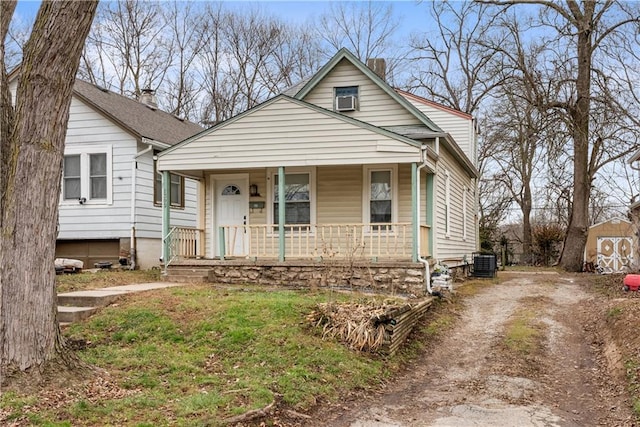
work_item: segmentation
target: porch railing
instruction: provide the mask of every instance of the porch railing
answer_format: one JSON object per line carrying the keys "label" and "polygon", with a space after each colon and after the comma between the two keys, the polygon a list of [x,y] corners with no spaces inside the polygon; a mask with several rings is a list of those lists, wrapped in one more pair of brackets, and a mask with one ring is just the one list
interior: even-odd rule
{"label": "porch railing", "polygon": [[165,238],[165,242],[168,242],[169,254],[169,259],[165,261],[165,266],[169,265],[177,258],[196,258],[204,256],[204,230],[190,227],[173,227]]}
{"label": "porch railing", "polygon": [[[411,257],[412,247],[411,223],[381,223],[379,224],[299,224],[285,226],[285,257],[292,258],[321,259],[386,258],[404,258]],[[232,257],[271,258],[278,257],[279,249],[278,225],[233,225],[219,227],[219,248],[224,257]]]}

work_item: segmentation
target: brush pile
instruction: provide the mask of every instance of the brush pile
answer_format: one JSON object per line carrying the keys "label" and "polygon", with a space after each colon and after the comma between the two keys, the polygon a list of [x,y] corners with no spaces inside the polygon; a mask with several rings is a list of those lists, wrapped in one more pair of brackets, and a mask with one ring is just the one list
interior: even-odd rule
{"label": "brush pile", "polygon": [[344,343],[350,348],[358,351],[379,352],[387,341],[387,334],[385,327],[390,323],[395,323],[392,314],[397,313],[399,301],[388,302],[370,301],[363,303],[347,303],[339,304],[335,302],[321,303],[307,317],[308,322],[317,328],[322,328],[322,339],[336,339]]}

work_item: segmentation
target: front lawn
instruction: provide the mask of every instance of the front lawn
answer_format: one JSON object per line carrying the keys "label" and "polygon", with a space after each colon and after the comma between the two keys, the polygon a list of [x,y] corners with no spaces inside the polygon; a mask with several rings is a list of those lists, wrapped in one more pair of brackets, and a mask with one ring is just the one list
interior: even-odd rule
{"label": "front lawn", "polygon": [[355,300],[365,298],[362,294],[281,290],[270,291],[254,288],[228,290],[202,285],[188,285],[183,287],[130,295],[115,305],[103,309],[87,321],[69,326],[65,333],[83,360],[103,370],[93,380],[61,389],[44,389],[36,395],[3,394],[1,398],[0,423],[18,422],[22,425],[91,425],[143,426],[180,425],[219,425],[224,419],[277,402],[279,407],[305,412],[321,402],[333,401],[355,390],[366,390],[378,385],[398,369],[398,363],[385,360],[379,356],[351,351],[339,343],[321,340],[304,319],[319,302]]}

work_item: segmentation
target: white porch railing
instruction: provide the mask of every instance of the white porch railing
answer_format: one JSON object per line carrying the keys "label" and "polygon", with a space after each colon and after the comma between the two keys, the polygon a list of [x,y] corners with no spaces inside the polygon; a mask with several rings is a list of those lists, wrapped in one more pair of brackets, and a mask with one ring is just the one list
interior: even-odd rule
{"label": "white porch railing", "polygon": [[168,242],[169,254],[169,259],[164,263],[165,267],[169,265],[177,258],[196,258],[204,256],[203,246],[204,240],[204,230],[195,228],[185,227],[172,227],[172,229],[163,241]]}
{"label": "white porch railing", "polygon": [[[412,235],[410,223],[383,223],[379,224],[298,224],[285,226],[285,258],[321,259],[386,258],[410,258],[412,254]],[[277,224],[270,225],[235,225],[223,226],[218,229],[222,237],[219,244],[225,257],[278,258],[280,244]]]}

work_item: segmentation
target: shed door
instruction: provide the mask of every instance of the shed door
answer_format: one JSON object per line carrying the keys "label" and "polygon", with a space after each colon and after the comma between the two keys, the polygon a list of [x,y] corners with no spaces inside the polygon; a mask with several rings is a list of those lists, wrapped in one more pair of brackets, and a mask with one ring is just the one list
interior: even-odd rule
{"label": "shed door", "polygon": [[216,183],[215,188],[216,196],[214,200],[216,213],[215,220],[216,240],[218,247],[217,255],[220,255],[220,226],[224,231],[224,236],[225,256],[244,256],[248,255],[248,234],[243,226],[248,224],[249,207],[248,190],[248,177],[236,175],[226,177],[216,178]]}
{"label": "shed door", "polygon": [[597,264],[605,270],[605,272],[619,272],[623,271],[624,267],[631,265],[633,259],[632,240],[630,237],[597,237]]}

